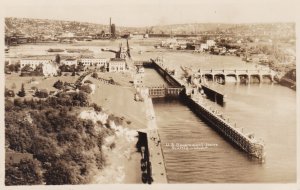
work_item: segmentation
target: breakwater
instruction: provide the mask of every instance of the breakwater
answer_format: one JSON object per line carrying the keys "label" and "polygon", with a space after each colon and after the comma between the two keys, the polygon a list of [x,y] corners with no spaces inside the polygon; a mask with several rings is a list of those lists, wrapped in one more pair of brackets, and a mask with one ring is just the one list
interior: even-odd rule
{"label": "breakwater", "polygon": [[226,95],[224,93],[217,90],[207,85],[203,84],[201,86],[201,90],[202,88],[204,92],[211,101],[218,103],[218,104],[223,106],[226,100]]}
{"label": "breakwater", "polygon": [[264,150],[264,145],[256,140],[252,134],[246,135],[242,133],[242,131],[231,124],[216,110],[212,110],[202,102],[201,103],[201,98],[198,100],[195,98],[189,96],[183,91],[180,96],[183,102],[199,117],[204,120],[212,127],[231,143],[233,144],[250,155],[255,157],[263,161],[265,155]]}

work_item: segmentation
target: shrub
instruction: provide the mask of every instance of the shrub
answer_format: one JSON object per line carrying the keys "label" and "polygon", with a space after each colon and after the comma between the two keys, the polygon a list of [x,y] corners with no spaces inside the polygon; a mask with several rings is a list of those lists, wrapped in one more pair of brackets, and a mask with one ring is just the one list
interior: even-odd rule
{"label": "shrub", "polygon": [[41,98],[47,98],[49,94],[48,94],[47,90],[43,89],[44,90],[37,90],[35,94],[36,97]]}
{"label": "shrub", "polygon": [[88,80],[85,80],[84,83],[87,84],[93,84],[92,81]]}
{"label": "shrub", "polygon": [[96,112],[101,112],[102,111],[102,107],[97,105],[98,104],[93,103],[91,106],[93,107]]}
{"label": "shrub", "polygon": [[21,160],[21,162],[17,164],[7,165],[6,164],[5,171],[5,185],[31,185],[42,184],[42,171],[41,166],[39,161],[35,160]]}
{"label": "shrub", "polygon": [[26,95],[24,87],[24,86],[23,82],[22,85],[21,89],[18,93],[17,95],[20,97],[24,97]]}
{"label": "shrub", "polygon": [[98,74],[95,72],[91,75],[92,77],[97,79],[98,78]]}
{"label": "shrub", "polygon": [[5,97],[15,97],[15,94],[13,90],[8,90],[10,89],[5,88]]}
{"label": "shrub", "polygon": [[83,85],[79,87],[79,91],[80,90],[89,94],[93,91],[92,90],[90,86],[88,85]]}
{"label": "shrub", "polygon": [[62,81],[58,80],[58,81],[54,83],[53,87],[60,90],[64,87],[64,85]]}

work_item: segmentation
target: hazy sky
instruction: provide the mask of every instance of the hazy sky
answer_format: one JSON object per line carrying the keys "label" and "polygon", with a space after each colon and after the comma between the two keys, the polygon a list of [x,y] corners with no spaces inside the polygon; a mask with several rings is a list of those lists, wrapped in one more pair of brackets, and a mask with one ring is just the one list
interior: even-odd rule
{"label": "hazy sky", "polygon": [[85,21],[95,23],[108,24],[110,16],[114,24],[121,26],[144,26],[164,24],[199,23],[218,22],[232,23],[257,22],[296,22],[296,0],[254,0],[250,1],[242,0],[168,0],[92,0],[4,0],[0,1],[3,5],[4,10],[1,11],[4,17],[22,17],[48,19],[68,20]]}

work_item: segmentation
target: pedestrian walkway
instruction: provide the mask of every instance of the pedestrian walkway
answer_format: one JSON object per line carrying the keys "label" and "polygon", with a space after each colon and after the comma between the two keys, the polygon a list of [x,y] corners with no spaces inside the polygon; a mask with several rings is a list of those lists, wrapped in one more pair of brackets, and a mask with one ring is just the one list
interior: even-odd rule
{"label": "pedestrian walkway", "polygon": [[152,173],[153,183],[167,183],[167,179],[166,170],[165,166],[163,153],[162,150],[160,138],[158,132],[154,110],[153,106],[152,99],[148,97],[145,97],[146,108],[147,126],[147,135],[149,154],[150,154],[149,159],[151,163],[152,169]]}

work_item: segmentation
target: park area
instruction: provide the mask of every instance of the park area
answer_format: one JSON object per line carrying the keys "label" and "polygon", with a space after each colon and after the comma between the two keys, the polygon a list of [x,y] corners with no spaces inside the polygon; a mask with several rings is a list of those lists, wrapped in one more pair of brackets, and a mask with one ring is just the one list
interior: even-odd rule
{"label": "park area", "polygon": [[53,87],[54,83],[59,80],[63,82],[73,83],[77,80],[78,76],[71,76],[71,74],[67,76],[49,77],[48,78],[41,76],[27,76],[22,77],[18,76],[21,74],[17,73],[13,73],[11,74],[6,74],[5,77],[5,87],[9,89],[9,90],[13,90],[16,95],[20,90],[22,86],[22,84],[24,84],[25,92],[32,92],[30,93],[26,93],[25,99],[26,98],[31,98],[35,88],[40,90],[45,89],[49,92],[58,90]]}

